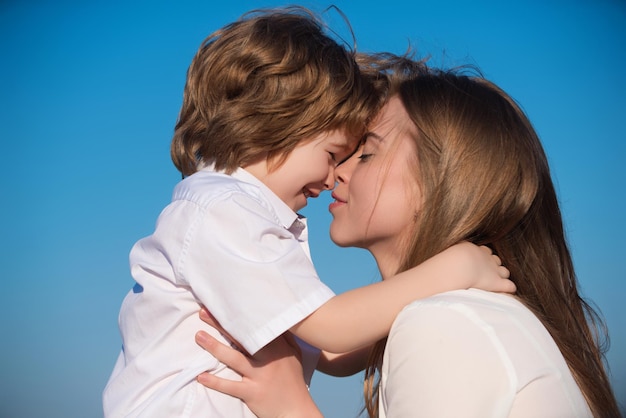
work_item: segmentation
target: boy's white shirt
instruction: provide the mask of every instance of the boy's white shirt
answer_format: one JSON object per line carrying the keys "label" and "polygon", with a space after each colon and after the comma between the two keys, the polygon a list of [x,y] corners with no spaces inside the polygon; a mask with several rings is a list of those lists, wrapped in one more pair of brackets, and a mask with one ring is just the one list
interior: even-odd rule
{"label": "boy's white shirt", "polygon": [[[206,370],[223,377],[238,379],[238,375],[226,368],[195,343],[194,334],[202,329],[224,341],[218,332],[200,320],[198,314],[200,304],[204,304],[225,329],[252,354],[305,318],[335,295],[319,279],[310,258],[306,220],[294,212],[261,182],[242,168],[231,175],[220,174],[208,167],[181,181],[175,188],[172,201],[161,213],[154,233],[136,243],[130,254],[131,272],[137,283],[124,300],[119,319],[123,348],[103,395],[105,416],[186,417],[203,416],[254,417],[241,401],[205,388],[195,381],[196,376]],[[303,343],[306,379],[310,380],[320,352]]]}

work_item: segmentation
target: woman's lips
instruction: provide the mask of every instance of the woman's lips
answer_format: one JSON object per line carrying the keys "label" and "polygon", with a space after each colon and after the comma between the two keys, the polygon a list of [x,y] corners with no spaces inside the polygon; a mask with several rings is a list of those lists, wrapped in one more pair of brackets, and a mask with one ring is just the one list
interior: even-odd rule
{"label": "woman's lips", "polygon": [[329,211],[331,211],[331,212],[338,207],[345,205],[348,202],[340,198],[333,192],[332,195],[331,195],[334,200],[333,202],[329,204]]}

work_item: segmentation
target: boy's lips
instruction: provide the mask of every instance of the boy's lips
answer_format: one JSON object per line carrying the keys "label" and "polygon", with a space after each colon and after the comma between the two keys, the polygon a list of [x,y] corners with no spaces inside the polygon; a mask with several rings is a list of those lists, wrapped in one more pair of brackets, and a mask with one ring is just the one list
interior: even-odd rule
{"label": "boy's lips", "polygon": [[320,195],[308,189],[304,188],[302,191],[305,197],[308,198],[316,198]]}

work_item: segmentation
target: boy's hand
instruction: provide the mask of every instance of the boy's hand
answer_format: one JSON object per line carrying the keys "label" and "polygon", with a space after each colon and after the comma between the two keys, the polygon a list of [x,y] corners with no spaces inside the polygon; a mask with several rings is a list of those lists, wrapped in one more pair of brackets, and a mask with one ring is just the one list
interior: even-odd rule
{"label": "boy's hand", "polygon": [[483,290],[495,292],[512,293],[516,293],[516,285],[509,279],[510,273],[508,269],[502,265],[501,259],[496,255],[492,251],[489,247],[476,245],[468,242],[462,242],[447,249],[434,257],[433,258],[441,257],[440,262],[445,262],[450,269],[450,277],[460,277],[467,281],[465,288],[475,288]]}

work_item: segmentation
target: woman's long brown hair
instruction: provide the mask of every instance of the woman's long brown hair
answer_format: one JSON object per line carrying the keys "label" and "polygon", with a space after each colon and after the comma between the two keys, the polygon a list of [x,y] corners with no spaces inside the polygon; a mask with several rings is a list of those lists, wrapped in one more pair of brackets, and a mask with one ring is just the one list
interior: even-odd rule
{"label": "woman's long brown hair", "polygon": [[[515,101],[494,84],[477,75],[469,76],[457,71],[427,70],[420,64],[414,72],[406,61],[404,67],[389,75],[388,95],[398,95],[416,127],[419,171],[414,174],[426,197],[400,272],[415,266],[448,247],[463,240],[491,247],[502,259],[517,287],[517,296],[540,320],[556,342],[595,417],[617,417],[621,415],[605,370],[603,342],[608,342],[608,334],[600,316],[580,295],[570,252],[566,241],[561,214],[544,150],[532,125]],[[380,341],[372,352],[365,378],[366,409],[371,417],[378,416],[378,380],[385,341]]]}

